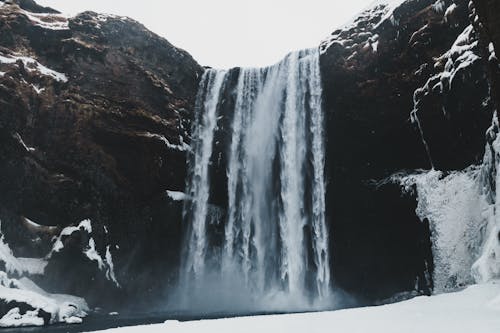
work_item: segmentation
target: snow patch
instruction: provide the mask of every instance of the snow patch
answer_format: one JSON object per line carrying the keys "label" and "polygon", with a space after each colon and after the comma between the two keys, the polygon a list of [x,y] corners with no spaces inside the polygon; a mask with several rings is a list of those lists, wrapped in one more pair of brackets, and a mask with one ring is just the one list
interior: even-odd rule
{"label": "snow patch", "polygon": [[26,151],[26,152],[30,152],[35,151],[35,148],[27,146],[22,138],[19,133],[15,133],[14,136],[15,139],[23,146]]}
{"label": "snow patch", "polygon": [[442,0],[437,0],[432,6],[432,7],[437,13],[441,13],[445,11],[446,5],[444,1]]}
{"label": "snow patch", "polygon": [[45,88],[40,88],[37,86],[33,84],[31,84],[32,88],[34,89],[37,94],[39,94],[43,92],[44,90],[45,92]]}
{"label": "snow patch", "polygon": [[39,317],[39,310],[31,311],[27,311],[22,315],[19,308],[13,308],[0,319],[0,327],[14,327],[37,326],[43,326],[44,322],[43,318]]}
{"label": "snow patch", "polygon": [[490,55],[488,60],[491,61],[498,60],[496,56],[496,54],[494,46],[492,42],[490,42],[488,46],[488,50]]}
{"label": "snow patch", "polygon": [[13,64],[20,60],[24,65],[27,71],[32,72],[37,71],[42,75],[51,77],[55,80],[61,82],[67,82],[68,80],[67,76],[64,74],[53,70],[43,65],[36,60],[30,57],[24,56],[14,56],[16,55],[8,56],[0,55],[0,63],[9,64]]}
{"label": "snow patch", "polygon": [[181,201],[188,200],[189,198],[189,196],[183,192],[166,190],[167,196],[174,201]]}
{"label": "snow patch", "polygon": [[452,3],[446,10],[444,16],[445,21],[448,22],[450,17],[452,16],[457,8],[457,5],[454,3]]}
{"label": "snow patch", "polygon": [[[365,44],[368,41],[371,45],[374,52],[377,52],[378,46],[378,35],[374,34],[375,30],[388,21],[394,26],[399,25],[399,18],[395,17],[394,13],[397,8],[407,1],[412,0],[379,0],[374,2],[350,21],[320,43],[320,51],[323,55],[332,45],[337,44],[341,45],[347,49],[351,49],[356,46]],[[362,38],[364,40],[360,42],[354,42],[354,40],[358,40]],[[366,26],[359,25],[360,22],[364,22]],[[352,30],[355,34],[346,34]]]}
{"label": "snow patch", "polygon": [[[449,50],[435,60],[434,67],[443,69],[437,74],[430,77],[424,86],[415,90],[413,99],[414,101],[414,107],[410,115],[412,122],[417,124],[421,133],[421,137],[426,149],[427,153],[432,164],[429,148],[425,141],[422,127],[418,119],[418,111],[421,97],[437,91],[442,94],[450,90],[455,79],[459,73],[476,63],[480,58],[475,52],[479,42],[475,39],[473,26],[469,24],[457,38]],[[443,112],[446,113],[446,111],[443,107]]]}
{"label": "snow patch", "polygon": [[[2,232],[0,231],[0,262],[3,262],[7,273],[12,274],[22,275],[26,273],[34,275],[35,274],[43,274],[47,263],[46,259],[36,258],[16,258],[13,253],[9,246],[5,241]],[[1,230],[1,221],[0,223],[0,228]]]}
{"label": "snow patch", "polygon": [[24,326],[29,323],[32,325],[36,324],[43,325],[44,321],[35,321],[33,316],[42,310],[50,315],[49,324],[60,323],[75,323],[75,317],[82,318],[86,316],[89,309],[85,301],[81,298],[73,296],[60,294],[51,294],[47,293],[30,280],[24,277],[19,280],[13,279],[9,279],[5,272],[0,272],[0,300],[6,303],[14,302],[27,304],[36,310],[23,315],[16,311],[9,312],[0,320],[5,326],[9,325],[13,326],[16,325]]}
{"label": "snow patch", "polygon": [[405,2],[409,0],[382,0],[377,2],[379,3],[377,4],[381,4],[385,5],[385,13],[382,17],[379,23],[375,25],[374,29],[376,29],[382,25],[385,22],[389,20],[393,26],[399,24],[399,21],[395,18],[394,13],[395,10]]}
{"label": "snow patch", "polygon": [[38,26],[45,29],[52,30],[69,30],[69,24],[68,19],[66,16],[59,14],[37,13],[33,13],[25,10],[21,10],[21,13],[28,17],[28,19],[34,23],[34,25]]}
{"label": "snow patch", "polygon": [[88,243],[84,253],[90,260],[97,263],[99,270],[104,271],[107,279],[115,283],[116,287],[121,287],[117,280],[114,271],[114,266],[109,244],[106,248],[105,260],[97,251],[95,241],[92,236],[92,228],[91,221],[87,219],[83,221],[77,226],[70,226],[63,229],[58,237],[55,239],[53,247],[47,258],[50,258],[53,254],[61,251],[64,247],[63,238],[70,236],[73,232],[84,231],[89,235]]}
{"label": "snow patch", "polygon": [[188,151],[190,150],[190,146],[186,144],[181,136],[179,138],[179,144],[173,144],[164,136],[159,134],[148,132],[143,132],[145,133],[140,133],[137,135],[144,137],[156,139],[163,142],[169,149],[171,149],[179,151]]}
{"label": "snow patch", "polygon": [[86,231],[90,234],[92,231],[91,223],[90,220],[84,220],[77,226],[70,226],[63,229],[60,234],[55,241],[52,249],[48,256],[49,259],[53,253],[61,251],[64,247],[64,245],[61,238],[69,236],[74,232],[82,229]]}
{"label": "snow patch", "polygon": [[106,251],[105,260],[107,264],[106,271],[106,275],[107,279],[113,281],[116,285],[117,287],[121,287],[117,280],[114,271],[114,267],[112,255],[110,249],[110,245],[106,246]]}

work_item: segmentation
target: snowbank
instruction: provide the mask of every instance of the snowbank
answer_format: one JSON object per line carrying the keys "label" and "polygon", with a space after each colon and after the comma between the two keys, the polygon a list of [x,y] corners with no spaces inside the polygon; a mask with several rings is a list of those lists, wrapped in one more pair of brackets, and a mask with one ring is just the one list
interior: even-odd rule
{"label": "snowbank", "polygon": [[[81,322],[82,318],[86,316],[89,309],[85,301],[81,298],[69,295],[55,294],[51,294],[47,293],[26,277],[19,279],[8,279],[6,272],[0,272],[0,301],[5,303],[24,304],[35,310],[22,312],[16,307],[9,310],[0,320],[0,327],[33,326],[41,326],[46,324],[61,323],[59,322],[70,323]],[[44,320],[42,312],[49,316],[47,323]]]}
{"label": "snowbank", "polygon": [[[42,326],[46,324],[63,323],[82,323],[82,318],[86,316],[89,309],[84,299],[74,296],[59,294],[51,294],[46,292],[36,285],[33,281],[26,277],[26,275],[43,275],[47,261],[42,258],[21,258],[15,257],[9,246],[5,241],[1,229],[1,221],[0,223],[0,262],[5,268],[5,272],[0,270],[0,305],[6,305],[0,311],[8,311],[5,313],[0,312],[0,327]],[[83,221],[84,225],[90,227],[90,222]],[[27,220],[29,224],[36,225],[33,221]]]}
{"label": "snowbank", "polygon": [[228,319],[186,322],[168,321],[163,324],[113,329],[102,331],[108,333],[131,333],[135,332],[150,333],[161,332],[178,333],[187,332],[192,333],[201,332],[208,333],[213,332],[220,333],[271,332],[302,333],[306,332],[315,333],[325,332],[346,333],[379,333],[423,332],[427,333],[438,332],[468,333],[472,332],[491,333],[500,333],[500,299],[496,298],[500,293],[500,282],[492,282],[484,285],[476,285],[459,292],[428,297],[418,297],[408,301],[382,306],[351,309],[330,312],[249,317]]}

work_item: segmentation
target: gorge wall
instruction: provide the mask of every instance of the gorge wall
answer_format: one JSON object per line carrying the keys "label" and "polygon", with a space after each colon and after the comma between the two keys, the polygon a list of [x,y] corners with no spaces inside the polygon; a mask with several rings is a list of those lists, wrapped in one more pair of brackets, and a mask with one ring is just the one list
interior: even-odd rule
{"label": "gorge wall", "polygon": [[[182,212],[185,187],[195,99],[204,69],[187,54],[130,19],[87,12],[68,19],[29,0],[0,2],[0,210],[1,232],[16,258],[44,258],[44,269],[30,277],[47,291],[83,296],[91,306],[141,306],[142,302],[165,301],[178,280],[183,238]],[[409,0],[373,6],[348,25],[332,33],[320,46],[320,65],[322,81],[326,147],[326,223],[329,231],[330,267],[334,287],[347,292],[363,303],[377,302],[401,292],[429,293],[432,289],[432,256],[429,225],[417,217],[415,193],[402,194],[399,185],[383,180],[399,171],[436,168],[445,172],[480,163],[485,152],[486,133],[498,104],[499,71],[494,49],[499,47],[499,27],[495,1]],[[209,204],[227,211],[227,160],[219,159],[211,175],[214,190]],[[239,69],[229,70],[221,107],[227,109],[233,104]],[[213,150],[216,155],[226,148],[232,124],[221,122]],[[27,274],[22,267],[13,273],[14,277]]]}

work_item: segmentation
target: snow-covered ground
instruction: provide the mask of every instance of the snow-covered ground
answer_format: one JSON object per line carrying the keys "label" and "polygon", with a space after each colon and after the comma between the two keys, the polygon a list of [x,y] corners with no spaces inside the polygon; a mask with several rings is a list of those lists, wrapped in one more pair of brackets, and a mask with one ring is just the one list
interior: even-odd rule
{"label": "snow-covered ground", "polygon": [[150,333],[164,332],[175,333],[189,332],[218,333],[272,332],[301,333],[305,332],[312,333],[328,332],[343,333],[417,333],[421,332],[430,333],[436,332],[443,333],[468,333],[472,332],[489,333],[500,333],[500,281],[485,284],[472,286],[458,292],[427,297],[419,297],[406,301],[389,305],[342,310],[330,312],[280,315],[250,317],[186,322],[168,321],[163,324],[111,329],[100,332],[113,333],[131,333],[135,332]]}

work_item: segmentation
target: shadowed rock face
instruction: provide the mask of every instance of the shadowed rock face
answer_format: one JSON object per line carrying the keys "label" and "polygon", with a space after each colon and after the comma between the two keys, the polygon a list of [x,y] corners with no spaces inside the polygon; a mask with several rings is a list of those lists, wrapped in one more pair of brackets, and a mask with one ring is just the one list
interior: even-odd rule
{"label": "shadowed rock face", "polygon": [[[69,19],[58,15],[38,14],[56,12],[37,6],[33,1],[21,1],[0,6],[0,157],[0,190],[2,194],[0,216],[4,233],[18,256],[44,256],[49,245],[33,246],[34,235],[19,222],[22,215],[40,224],[62,227],[74,225],[87,218],[92,220],[97,248],[104,257],[106,245],[111,246],[118,277],[126,290],[138,287],[137,273],[151,277],[163,286],[177,259],[180,236],[180,205],[169,202],[165,190],[183,191],[185,182],[187,145],[189,141],[190,124],[198,82],[203,70],[185,51],[176,48],[131,19],[86,12]],[[60,278],[71,272],[71,258],[55,257],[46,269],[46,277],[59,291],[73,292],[79,282],[67,275],[61,291]],[[99,287],[90,292],[99,297]],[[77,294],[89,293],[87,286]],[[105,225],[112,236],[105,236]]]}
{"label": "shadowed rock face", "polygon": [[[203,69],[187,54],[130,19],[87,12],[68,19],[29,0],[15,0],[0,6],[0,218],[4,235],[17,256],[40,257],[50,252],[52,237],[66,227],[91,218],[93,231],[76,230],[61,239],[65,248],[51,257],[44,275],[36,281],[51,291],[83,295],[91,305],[135,303],[168,297],[168,290],[176,281],[182,234],[182,203],[168,199],[166,190],[184,191],[190,129],[198,83]],[[489,93],[498,85],[498,62],[488,60],[488,45],[491,40],[498,47],[498,18],[495,1],[475,1],[484,32],[478,25],[467,0],[456,0],[452,11],[452,1],[413,0],[400,5],[391,15],[383,5],[363,13],[354,23],[336,31],[322,45],[321,67],[323,83],[327,141],[327,199],[332,273],[337,286],[370,302],[404,291],[429,292],[433,281],[425,281],[425,272],[432,269],[428,224],[420,222],[414,212],[416,203],[411,195],[402,196],[399,186],[380,181],[398,171],[434,167],[441,170],[461,169],[482,159],[486,134],[498,96]],[[83,253],[92,238],[102,258],[109,249],[121,290]],[[215,205],[224,207],[226,201],[226,160],[218,159],[211,169],[215,189],[223,189],[210,195]],[[464,44],[473,55],[467,65],[449,50],[472,22],[472,28]],[[213,156],[221,155],[229,137],[230,126],[221,119]],[[232,109],[232,91],[239,71],[234,68],[221,108]],[[27,225],[25,217],[42,226]],[[419,122],[409,118],[413,110]]]}
{"label": "shadowed rock face", "polygon": [[[364,13],[350,26],[335,32],[322,46],[324,52],[321,59],[324,88],[324,104],[327,120],[327,142],[329,178],[328,197],[331,232],[332,269],[338,286],[370,299],[384,297],[398,291],[414,289],[415,285],[424,292],[431,283],[423,283],[424,271],[431,261],[428,227],[420,222],[414,213],[415,201],[411,198],[402,196],[395,185],[387,184],[377,187],[373,186],[373,180],[380,180],[400,170],[430,169],[432,160],[435,168],[442,170],[457,170],[481,161],[485,145],[485,133],[491,122],[494,105],[490,99],[487,73],[488,61],[483,58],[481,43],[474,45],[474,41],[479,39],[479,34],[473,29],[466,44],[478,58],[466,64],[457,59],[462,54],[448,53],[457,39],[471,23],[468,1],[448,1],[408,1],[397,7],[390,16],[382,5]],[[419,121],[430,154],[426,150],[417,122],[409,117],[413,109]]]}

